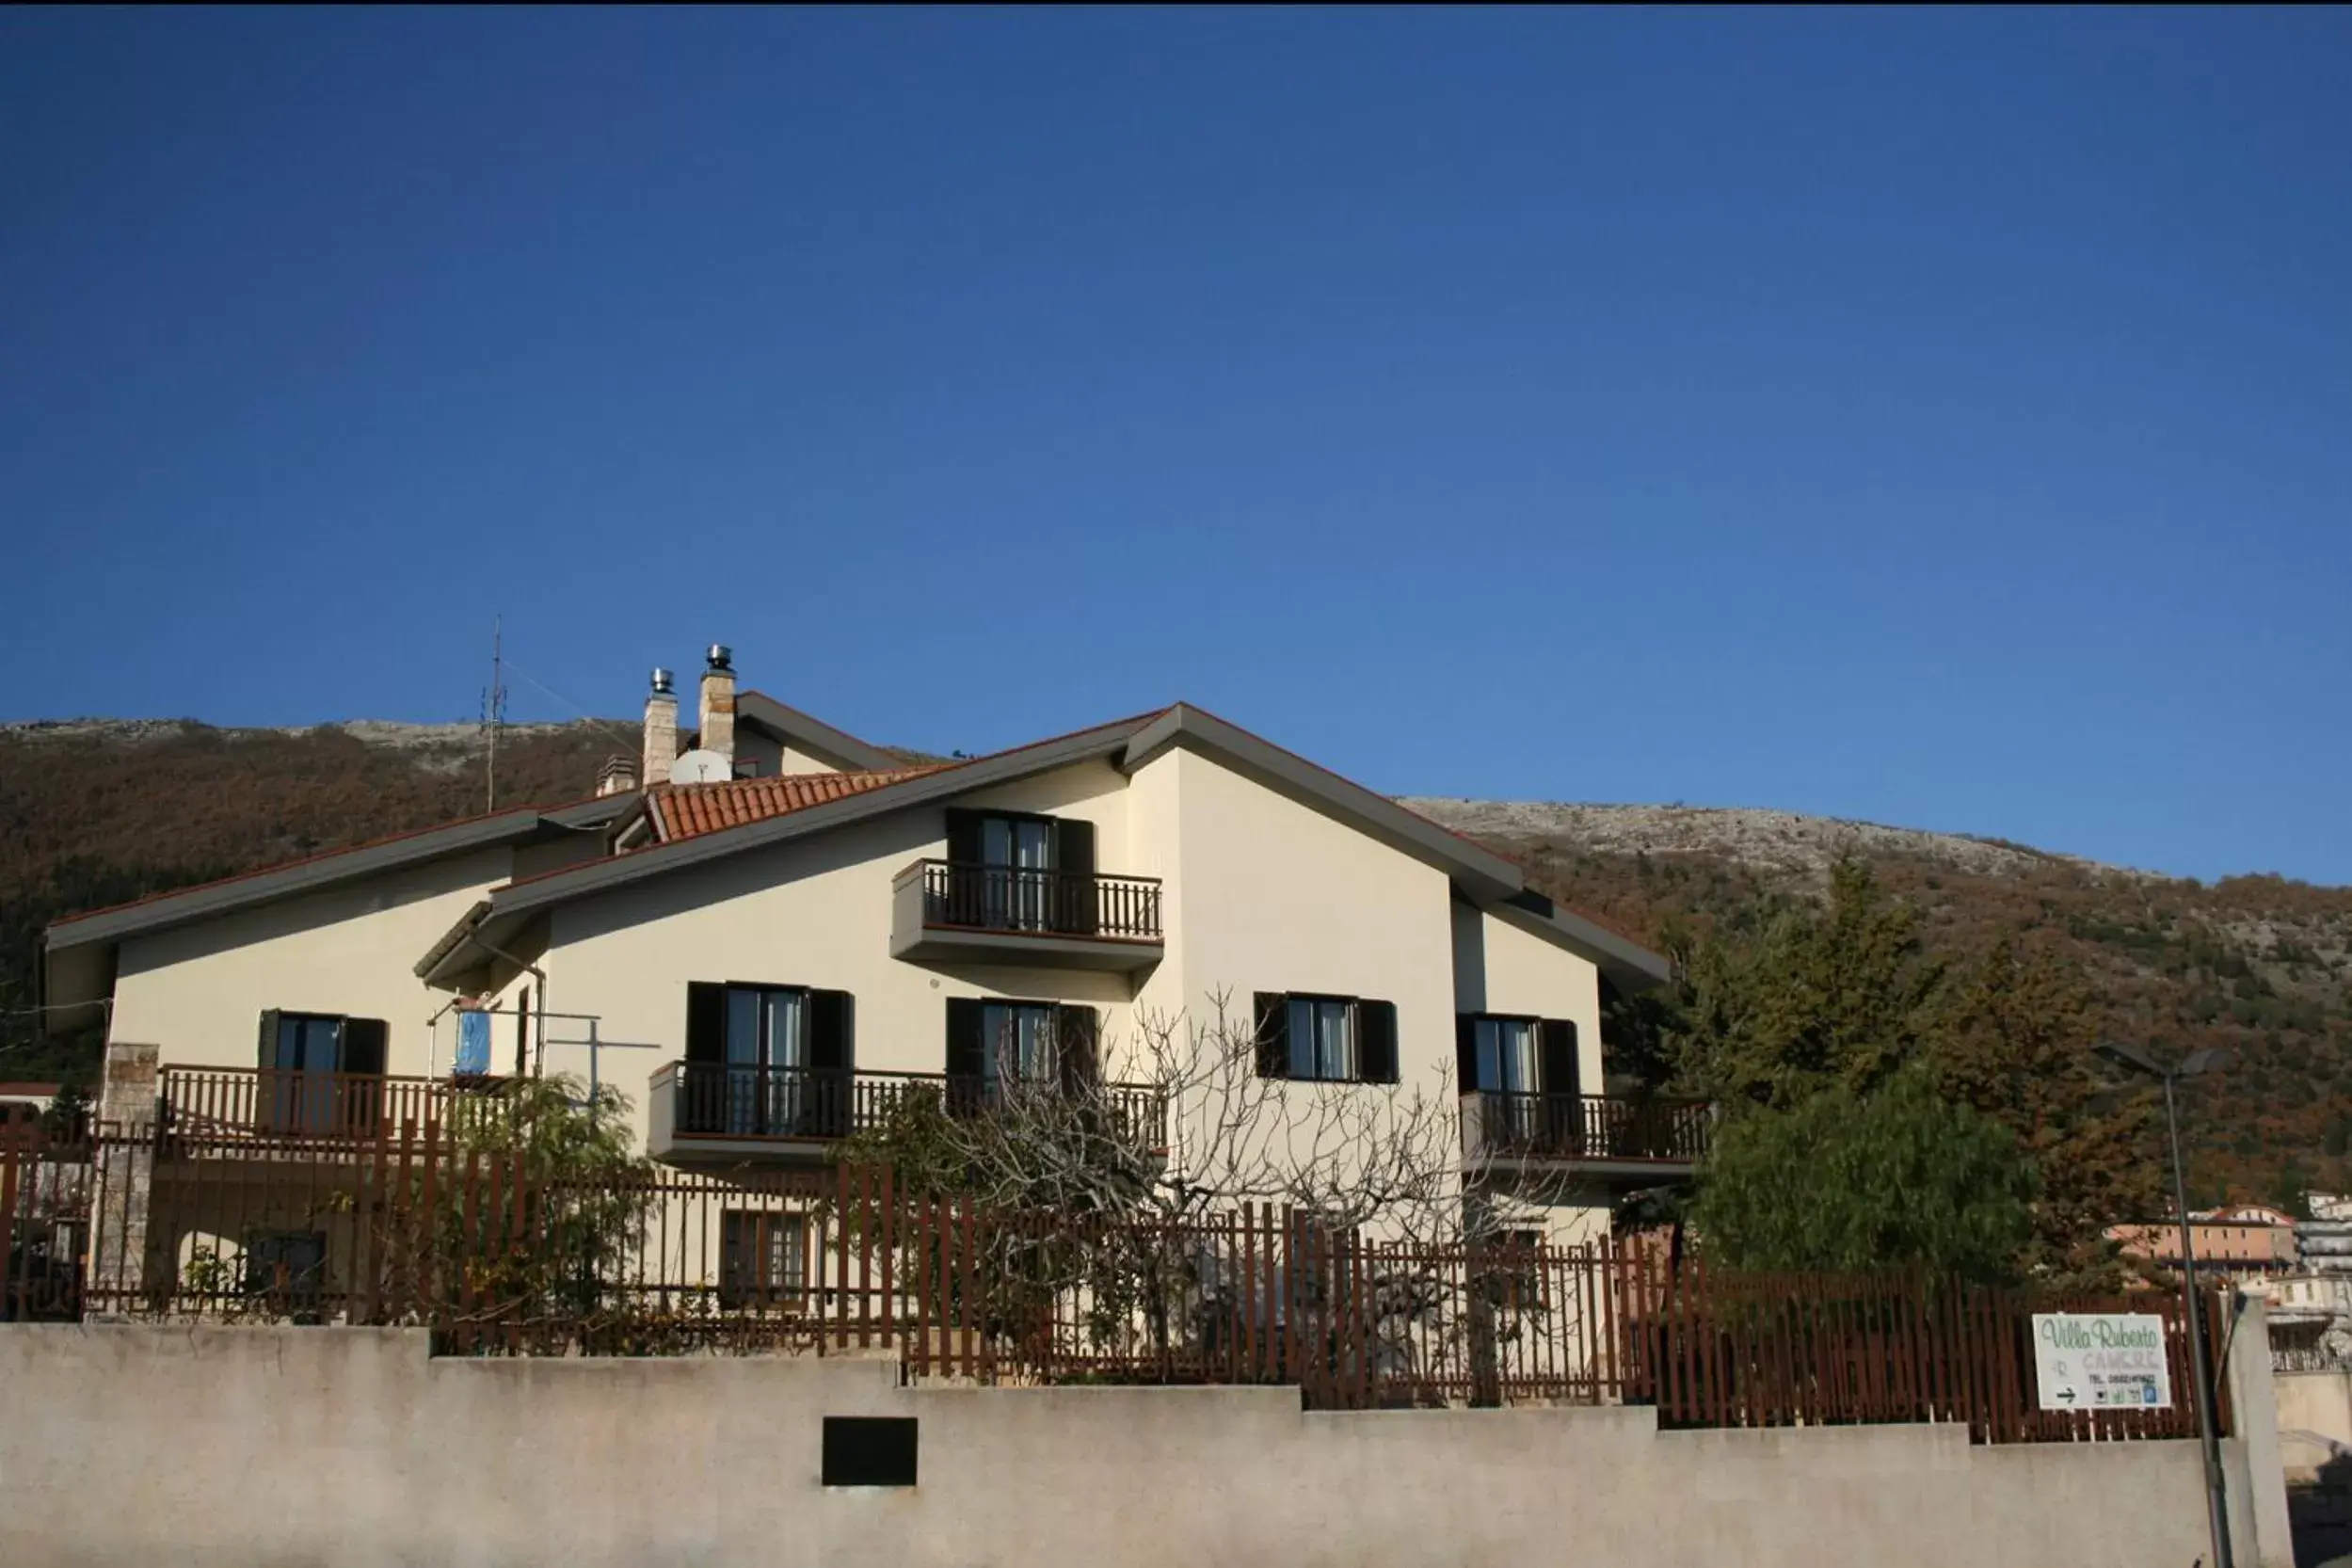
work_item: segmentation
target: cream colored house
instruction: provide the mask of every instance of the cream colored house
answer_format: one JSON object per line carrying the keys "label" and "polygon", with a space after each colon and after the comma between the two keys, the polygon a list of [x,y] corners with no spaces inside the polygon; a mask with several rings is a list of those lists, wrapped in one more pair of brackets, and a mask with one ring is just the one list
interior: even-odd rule
{"label": "cream colored house", "polygon": [[520,808],[58,922],[45,938],[49,1003],[107,1007],[108,1117],[141,1115],[152,1092],[169,1114],[197,1120],[288,1114],[251,1083],[271,1074],[386,1075],[375,1114],[392,1114],[401,1080],[547,1070],[594,1076],[627,1091],[653,1158],[703,1170],[816,1160],[914,1082],[983,1101],[1005,1079],[1098,1074],[1146,1030],[1226,1010],[1255,1033],[1261,1075],[1382,1096],[1417,1086],[1459,1099],[1464,1172],[1495,1184],[1545,1173],[1555,1231],[1591,1226],[1613,1188],[1686,1173],[1702,1128],[1659,1122],[1604,1096],[1603,995],[1661,981],[1662,959],[1528,888],[1519,865],[1203,711],[1180,704],[968,761],[915,766],[752,692],[738,696],[727,650],[714,648],[701,682],[696,746],[680,760],[675,699],[658,670],[636,768],[613,767],[599,797],[556,808]]}

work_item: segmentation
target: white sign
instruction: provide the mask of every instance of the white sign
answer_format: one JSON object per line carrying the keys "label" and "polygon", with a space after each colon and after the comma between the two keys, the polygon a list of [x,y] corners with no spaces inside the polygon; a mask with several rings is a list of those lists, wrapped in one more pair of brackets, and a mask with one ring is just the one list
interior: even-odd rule
{"label": "white sign", "polygon": [[2040,1405],[2042,1410],[2163,1409],[2171,1406],[2164,1322],[2158,1315],[2111,1315],[2037,1314],[2032,1317]]}

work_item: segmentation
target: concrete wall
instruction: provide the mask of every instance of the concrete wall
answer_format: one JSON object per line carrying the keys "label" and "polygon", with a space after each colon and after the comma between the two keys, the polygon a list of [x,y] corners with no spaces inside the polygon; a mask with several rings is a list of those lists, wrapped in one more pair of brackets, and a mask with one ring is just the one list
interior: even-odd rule
{"label": "concrete wall", "polygon": [[[1283,1389],[901,1390],[888,1362],[791,1360],[429,1361],[415,1331],[8,1326],[0,1338],[0,1560],[17,1568],[450,1565],[761,1564],[1283,1564],[1285,1568],[1574,1562],[1640,1568],[1707,1564],[2116,1568],[2190,1564],[2205,1546],[2197,1449],[2189,1443],[1973,1447],[1952,1427],[1659,1433],[1641,1409],[1304,1415]],[[878,1413],[920,1419],[920,1484],[908,1490],[824,1489],[818,1479],[822,1416]],[[2239,1560],[2259,1562],[2248,1532]]]}
{"label": "concrete wall", "polygon": [[2352,1447],[2352,1370],[2326,1370],[2276,1373],[2274,1380],[2278,1429],[2281,1437],[2281,1459],[2290,1480],[2310,1481],[2331,1458],[2332,1449],[2296,1434],[2306,1433]]}

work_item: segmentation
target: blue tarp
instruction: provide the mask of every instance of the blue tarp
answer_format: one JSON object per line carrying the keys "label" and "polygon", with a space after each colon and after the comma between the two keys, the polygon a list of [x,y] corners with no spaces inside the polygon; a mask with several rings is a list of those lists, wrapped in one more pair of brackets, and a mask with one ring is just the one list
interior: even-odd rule
{"label": "blue tarp", "polygon": [[456,1075],[485,1076],[489,1072],[490,1055],[491,1015],[484,1011],[463,1011],[458,1014],[458,1042],[452,1070]]}

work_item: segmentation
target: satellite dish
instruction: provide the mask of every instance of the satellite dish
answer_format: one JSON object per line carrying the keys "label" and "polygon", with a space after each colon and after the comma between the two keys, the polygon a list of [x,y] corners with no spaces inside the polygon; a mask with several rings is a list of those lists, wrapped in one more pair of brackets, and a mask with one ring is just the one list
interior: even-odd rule
{"label": "satellite dish", "polygon": [[734,775],[730,758],[712,750],[696,748],[679,755],[671,769],[670,781],[676,784],[694,784],[729,781]]}

